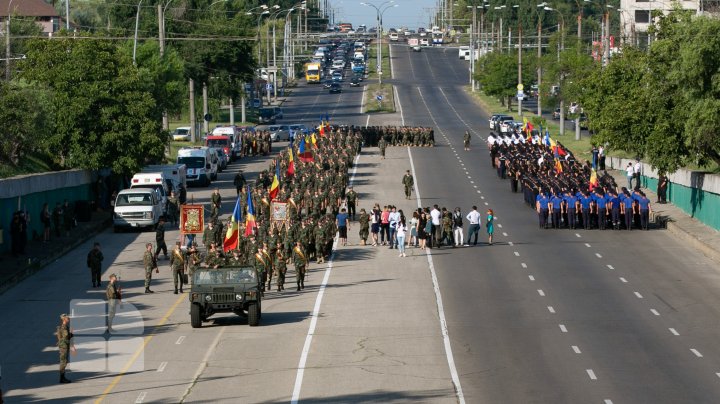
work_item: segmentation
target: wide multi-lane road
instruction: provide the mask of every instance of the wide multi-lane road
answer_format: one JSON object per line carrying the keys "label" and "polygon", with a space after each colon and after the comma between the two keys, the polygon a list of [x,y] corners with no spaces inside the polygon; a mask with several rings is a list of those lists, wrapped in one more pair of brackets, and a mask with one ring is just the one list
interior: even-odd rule
{"label": "wide multi-lane road", "polygon": [[[369,209],[374,202],[397,205],[407,213],[419,206],[461,207],[465,214],[473,204],[483,212],[491,207],[497,215],[495,245],[425,251],[410,248],[407,258],[399,258],[395,250],[357,245],[357,224],[350,228],[350,246],[338,248],[330,264],[312,264],[304,292],[293,292],[294,274],[290,269],[286,293],[267,293],[260,327],[249,328],[243,318],[220,316],[200,329],[190,328],[187,296],[173,294],[168,262],[162,261],[153,296],[143,294],[141,257],[145,242],[154,242],[154,233],[102,233],[97,237],[105,254],[103,281],[111,271],[121,275],[126,297],[118,335],[103,335],[102,325],[93,324],[92,309],[102,310],[103,291],[91,289],[84,258],[92,243],[82,246],[1,296],[0,363],[8,402],[38,401],[135,403],[150,402],[413,402],[524,403],[529,402],[640,403],[716,402],[720,394],[719,278],[712,262],[660,230],[638,232],[539,230],[534,212],[492,171],[483,138],[488,135],[487,118],[466,93],[467,66],[454,49],[425,49],[417,54],[402,46],[392,46],[393,74],[401,113],[369,116],[360,114],[362,88],[343,87],[342,94],[330,94],[319,86],[299,86],[285,104],[285,123],[315,124],[327,113],[333,122],[355,125],[405,124],[435,127],[435,148],[390,148],[382,161],[376,149],[364,149],[351,176],[362,207]],[[79,355],[71,360],[70,385],[57,384],[57,354],[52,333],[62,312],[73,314]],[[228,215],[234,203],[233,175],[239,169],[251,174],[267,167],[268,158],[258,158],[233,164],[216,182],[224,198],[223,214]],[[413,170],[418,192],[405,201],[400,179],[407,168]],[[191,189],[196,202],[208,203],[209,189]],[[462,137],[466,130],[473,134],[471,151],[463,151]],[[168,232],[168,245],[179,236],[176,230]]]}

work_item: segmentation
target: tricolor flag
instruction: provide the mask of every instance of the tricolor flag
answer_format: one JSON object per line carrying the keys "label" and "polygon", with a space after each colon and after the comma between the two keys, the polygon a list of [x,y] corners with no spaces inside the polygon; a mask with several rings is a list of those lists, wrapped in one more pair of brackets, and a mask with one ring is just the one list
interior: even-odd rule
{"label": "tricolor flag", "polygon": [[245,231],[245,236],[249,236],[253,234],[253,230],[256,226],[255,218],[255,214],[252,199],[252,194],[249,184],[247,187],[247,213],[245,222],[246,226]]}
{"label": "tricolor flag", "polygon": [[305,143],[305,138],[303,137],[300,141],[298,153],[298,155],[301,161],[306,162],[312,162],[315,160],[314,159],[311,152],[307,151],[306,152]]}
{"label": "tricolor flag", "polygon": [[239,224],[242,216],[240,204],[240,198],[238,197],[233,213],[231,217],[231,223],[227,230],[223,244],[223,250],[226,252],[238,248],[239,244],[240,231],[239,230]]}
{"label": "tricolor flag", "polygon": [[544,140],[544,144],[547,146],[549,146],[551,145],[550,140],[549,130],[546,129]]}
{"label": "tricolor flag", "polygon": [[293,156],[293,151],[292,147],[289,147],[288,152],[288,162],[287,175],[289,176],[293,176],[295,172]]}
{"label": "tricolor flag", "polygon": [[276,163],[276,168],[272,183],[271,184],[269,192],[269,196],[271,201],[273,201],[277,196],[279,192],[279,175],[280,177],[279,168],[280,164],[278,160]]}
{"label": "tricolor flag", "polygon": [[310,138],[310,140],[313,146],[316,147],[317,143],[317,137],[316,137],[314,132],[313,132]]}
{"label": "tricolor flag", "polygon": [[563,168],[560,159],[556,157],[554,160],[555,169],[557,173],[561,173],[563,172]]}
{"label": "tricolor flag", "polygon": [[598,182],[596,170],[593,167],[591,171],[589,190],[591,191],[596,187],[598,186]]}

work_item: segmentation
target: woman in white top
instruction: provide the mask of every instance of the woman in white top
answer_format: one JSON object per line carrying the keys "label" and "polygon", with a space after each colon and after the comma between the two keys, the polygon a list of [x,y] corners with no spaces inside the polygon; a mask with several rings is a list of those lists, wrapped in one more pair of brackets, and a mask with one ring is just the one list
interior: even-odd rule
{"label": "woman in white top", "polygon": [[408,245],[413,245],[411,246],[417,247],[419,243],[418,242],[418,235],[417,228],[419,220],[418,212],[413,212],[412,217],[410,221],[409,227],[410,229],[410,237]]}
{"label": "woman in white top", "polygon": [[397,241],[397,245],[400,252],[399,257],[406,257],[405,250],[405,240],[407,227],[406,226],[404,217],[401,217],[396,226],[395,232]]}

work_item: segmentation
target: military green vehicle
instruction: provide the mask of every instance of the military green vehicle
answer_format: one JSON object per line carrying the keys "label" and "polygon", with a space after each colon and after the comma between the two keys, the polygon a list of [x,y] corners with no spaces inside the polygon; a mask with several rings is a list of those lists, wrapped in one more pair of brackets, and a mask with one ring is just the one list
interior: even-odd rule
{"label": "military green vehicle", "polygon": [[257,272],[251,267],[224,267],[217,269],[197,269],[193,275],[191,291],[189,295],[191,324],[192,328],[199,328],[212,314],[230,312],[247,317],[249,326],[258,326],[261,315],[261,297]]}

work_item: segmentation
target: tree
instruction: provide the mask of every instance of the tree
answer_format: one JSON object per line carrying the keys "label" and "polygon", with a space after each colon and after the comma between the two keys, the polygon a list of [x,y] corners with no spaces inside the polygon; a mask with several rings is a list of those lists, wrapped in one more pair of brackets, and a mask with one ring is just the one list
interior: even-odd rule
{"label": "tree", "polygon": [[76,40],[70,37],[56,37],[51,40],[33,40],[28,45],[27,59],[23,61],[21,77],[37,88],[46,89],[52,92],[52,111],[56,119],[53,133],[48,137],[48,147],[54,154],[61,167],[95,169],[110,167],[115,173],[129,174],[137,171],[148,162],[159,161],[163,155],[166,137],[160,127],[161,117],[152,93],[146,89],[139,72],[128,57],[122,53],[112,41],[95,38],[91,40]]}
{"label": "tree", "polygon": [[45,140],[52,131],[52,118],[48,109],[48,101],[45,93],[32,88],[24,87],[14,83],[10,84],[0,81],[0,160],[7,161],[16,166],[28,151],[43,151],[45,147]]}
{"label": "tree", "polygon": [[[497,97],[504,101],[507,97],[508,103],[510,109],[512,97],[517,93],[518,75],[518,58],[517,53],[513,54],[490,52],[485,55],[477,62],[477,66],[475,79],[479,82],[483,92],[487,95]],[[535,63],[531,60],[523,60],[523,65],[522,73],[524,86],[529,87],[534,76],[533,71]]]}

